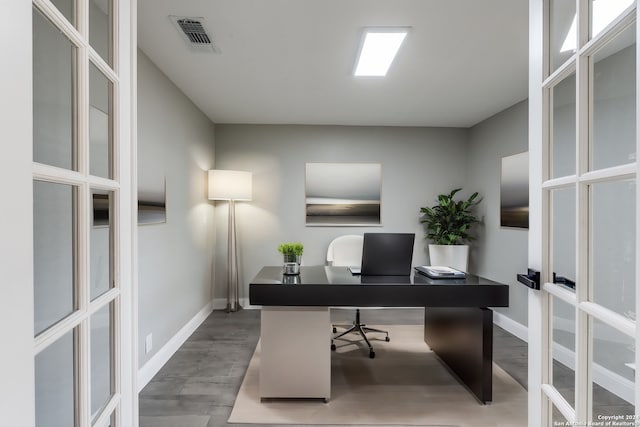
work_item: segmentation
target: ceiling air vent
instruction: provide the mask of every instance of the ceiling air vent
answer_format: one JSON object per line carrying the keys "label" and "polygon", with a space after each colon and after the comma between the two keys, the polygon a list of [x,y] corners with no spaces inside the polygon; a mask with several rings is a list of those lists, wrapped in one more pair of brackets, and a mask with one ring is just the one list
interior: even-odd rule
{"label": "ceiling air vent", "polygon": [[198,17],[186,17],[170,16],[171,20],[175,23],[177,27],[185,38],[189,45],[195,48],[209,48],[216,52],[218,52],[211,38],[205,28],[204,18]]}

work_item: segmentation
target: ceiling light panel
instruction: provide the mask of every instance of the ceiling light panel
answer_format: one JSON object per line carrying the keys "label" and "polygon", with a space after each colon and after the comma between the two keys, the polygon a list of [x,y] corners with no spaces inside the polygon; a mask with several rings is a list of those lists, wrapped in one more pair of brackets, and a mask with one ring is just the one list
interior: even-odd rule
{"label": "ceiling light panel", "polygon": [[399,28],[371,28],[365,29],[354,71],[354,75],[362,77],[367,76],[385,76],[408,32],[409,28],[405,27]]}

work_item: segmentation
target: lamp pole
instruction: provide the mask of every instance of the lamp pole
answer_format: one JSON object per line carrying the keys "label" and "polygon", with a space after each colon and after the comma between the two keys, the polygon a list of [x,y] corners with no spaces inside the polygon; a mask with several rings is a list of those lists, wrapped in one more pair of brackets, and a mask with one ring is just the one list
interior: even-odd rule
{"label": "lamp pole", "polygon": [[235,203],[235,202],[232,198],[229,201],[228,226],[228,239],[227,268],[227,312],[237,312],[241,307],[239,303],[238,280],[237,246],[236,241]]}

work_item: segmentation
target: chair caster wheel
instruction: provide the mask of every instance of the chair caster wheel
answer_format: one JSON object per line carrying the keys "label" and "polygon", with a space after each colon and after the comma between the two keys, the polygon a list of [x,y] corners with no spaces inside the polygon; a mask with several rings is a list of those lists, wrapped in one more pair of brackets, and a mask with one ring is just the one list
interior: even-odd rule
{"label": "chair caster wheel", "polygon": [[390,338],[387,336],[385,339],[386,342],[390,342]]}
{"label": "chair caster wheel", "polygon": [[332,331],[333,333],[337,333],[337,329],[334,327],[333,326]]}
{"label": "chair caster wheel", "polygon": [[331,344],[331,350],[334,351],[336,350],[336,346],[335,344]]}
{"label": "chair caster wheel", "polygon": [[374,357],[375,359],[375,353],[374,351],[370,351],[369,354],[369,358],[373,359]]}

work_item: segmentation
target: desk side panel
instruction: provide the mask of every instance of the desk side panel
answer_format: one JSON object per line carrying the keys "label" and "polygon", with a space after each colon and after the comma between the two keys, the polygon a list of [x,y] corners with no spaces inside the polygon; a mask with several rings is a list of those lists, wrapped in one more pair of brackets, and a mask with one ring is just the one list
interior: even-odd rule
{"label": "desk side panel", "polygon": [[328,400],[330,398],[331,372],[330,333],[331,329],[329,307],[262,307],[261,315],[260,364],[259,389],[261,398],[320,398]]}
{"label": "desk side panel", "polygon": [[486,403],[492,400],[492,370],[493,336],[492,310],[484,308],[425,308],[424,339],[429,346],[438,356],[458,377],[481,402]]}

